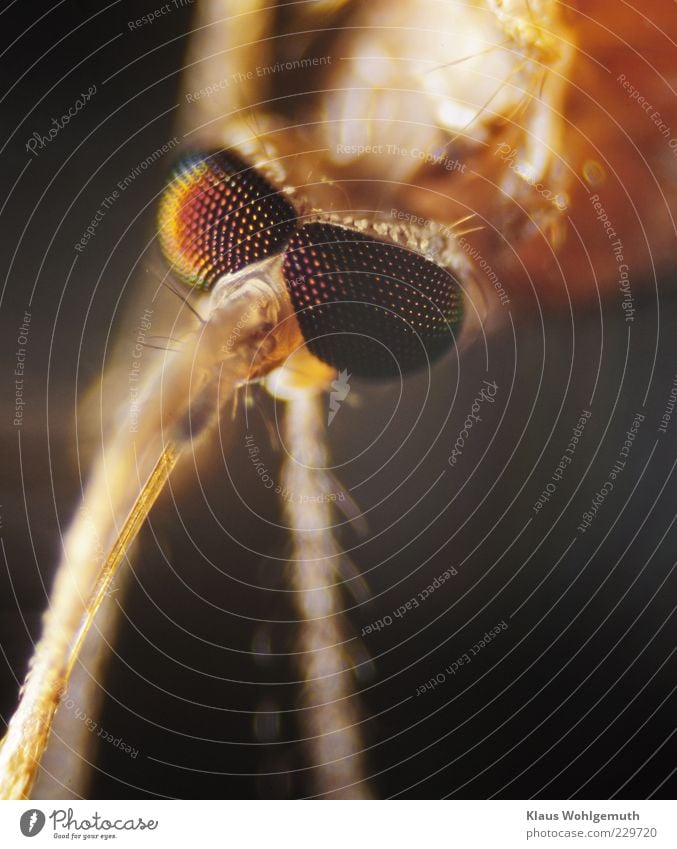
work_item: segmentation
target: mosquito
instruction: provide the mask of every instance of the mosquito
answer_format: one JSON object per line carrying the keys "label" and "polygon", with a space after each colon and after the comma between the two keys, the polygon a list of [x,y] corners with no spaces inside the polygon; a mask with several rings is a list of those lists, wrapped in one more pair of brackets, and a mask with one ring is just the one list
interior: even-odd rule
{"label": "mosquito", "polygon": [[[187,152],[179,163],[159,203],[159,240],[174,277],[206,299],[204,316],[191,306],[196,325],[187,337],[166,349],[140,391],[135,438],[130,445],[128,421],[122,419],[99,469],[93,474],[85,501],[97,517],[95,536],[90,525],[77,520],[65,543],[66,569],[59,573],[42,639],[36,650],[21,703],[2,746],[0,768],[13,781],[2,793],[25,796],[49,734],[52,718],[85,638],[127,551],[182,454],[194,446],[230,406],[240,386],[270,378],[272,391],[298,397],[288,428],[291,446],[304,458],[302,478],[327,465],[321,449],[307,449],[317,415],[312,396],[328,388],[337,371],[368,379],[386,379],[429,365],[451,348],[464,316],[463,294],[454,272],[452,242],[438,250],[436,263],[425,256],[433,241],[439,242],[438,228],[386,227],[347,215],[302,213],[256,168],[230,150]],[[288,509],[291,526],[297,531],[299,568],[294,581],[310,607],[316,576],[303,565],[319,559],[310,553],[322,538],[326,509],[315,511],[296,505]],[[110,549],[96,575],[92,576],[93,546],[102,538]],[[300,491],[299,472],[288,465],[283,475],[291,491]],[[331,543],[320,545],[323,559],[335,558]],[[115,470],[134,470],[131,481]],[[115,505],[106,520],[105,501]],[[125,516],[119,529],[114,517]]]}
{"label": "mosquito", "polygon": [[[327,455],[320,397],[348,379],[389,382],[430,367],[466,340],[488,331],[510,299],[495,303],[489,260],[504,271],[506,281],[539,271],[547,298],[568,268],[559,249],[570,236],[577,209],[588,215],[590,186],[607,178],[595,147],[563,118],[575,63],[599,34],[583,15],[574,26],[572,10],[549,0],[439,4],[421,1],[406,10],[392,3],[294,3],[284,16],[254,7],[228,18],[217,1],[201,4],[187,85],[186,146],[158,203],[158,242],[172,282],[190,313],[189,331],[168,328],[168,342],[144,377],[138,398],[138,429],[131,440],[127,410],[118,411],[107,449],[91,470],[84,506],[68,532],[41,639],[0,752],[0,797],[23,798],[29,796],[59,706],[87,635],[131,544],[178,462],[214,428],[226,427],[239,393],[256,382],[287,403],[285,430],[290,456],[283,465],[283,484],[298,492],[324,479]],[[304,677],[315,685],[308,694],[315,762],[325,766],[317,793],[370,794],[362,770],[356,716],[347,710],[338,718],[331,713],[351,687],[349,665],[333,647],[339,644],[336,593],[326,589],[339,575],[340,550],[330,531],[332,505],[285,504],[294,546],[292,580],[303,620]],[[609,288],[615,268],[604,241],[590,252],[602,286]],[[298,71],[280,97],[278,73]],[[611,67],[617,55],[607,46],[604,55]],[[222,85],[213,86],[216,56]],[[668,244],[667,232],[656,237],[658,245]],[[276,40],[262,36],[277,25]]]}

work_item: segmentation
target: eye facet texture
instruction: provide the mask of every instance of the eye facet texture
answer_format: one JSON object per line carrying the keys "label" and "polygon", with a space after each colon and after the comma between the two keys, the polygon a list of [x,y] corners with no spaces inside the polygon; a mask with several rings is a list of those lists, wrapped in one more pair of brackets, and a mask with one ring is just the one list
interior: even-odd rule
{"label": "eye facet texture", "polygon": [[212,154],[194,153],[183,156],[160,200],[158,225],[162,250],[173,269],[187,284],[199,289],[209,290],[221,276],[237,271],[252,263],[278,252],[296,228],[296,212],[287,199],[254,169],[230,152],[217,152]]}
{"label": "eye facet texture", "polygon": [[362,377],[383,378],[426,366],[453,346],[453,331],[462,319],[462,292],[449,272],[415,252],[334,224],[312,223],[301,227],[290,241],[283,263],[283,272],[301,330],[311,352],[332,366]]}

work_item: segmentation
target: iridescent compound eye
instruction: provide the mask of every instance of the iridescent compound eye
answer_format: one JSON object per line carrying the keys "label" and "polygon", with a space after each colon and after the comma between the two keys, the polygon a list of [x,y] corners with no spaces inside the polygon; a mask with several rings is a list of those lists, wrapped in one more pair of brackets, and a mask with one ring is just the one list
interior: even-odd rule
{"label": "iridescent compound eye", "polygon": [[462,320],[462,294],[458,284],[448,271],[413,251],[334,224],[312,223],[302,227],[291,239],[283,263],[283,273],[302,333],[311,352],[320,359],[340,370],[345,369],[358,376],[377,378],[390,377],[428,365],[454,345],[454,332]]}
{"label": "iridescent compound eye", "polygon": [[174,270],[188,285],[208,291],[221,276],[237,271],[280,250],[297,226],[295,210],[285,197],[252,167],[230,152],[217,152],[212,154],[196,153],[185,155],[176,168],[160,200],[158,222],[161,248]]}

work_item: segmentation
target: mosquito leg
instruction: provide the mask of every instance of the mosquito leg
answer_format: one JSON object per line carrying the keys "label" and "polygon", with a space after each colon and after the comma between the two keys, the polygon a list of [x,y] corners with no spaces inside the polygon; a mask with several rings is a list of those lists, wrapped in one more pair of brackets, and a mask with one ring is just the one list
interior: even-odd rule
{"label": "mosquito leg", "polygon": [[363,770],[362,743],[358,725],[360,717],[354,689],[352,662],[346,647],[347,622],[341,611],[340,549],[331,531],[333,516],[330,502],[315,498],[326,486],[327,453],[323,423],[325,412],[320,402],[321,394],[302,391],[288,403],[285,418],[286,444],[289,450],[283,469],[283,480],[286,493],[285,512],[293,543],[293,553],[289,568],[289,581],[295,591],[295,601],[300,621],[300,646],[299,665],[305,684],[302,698],[303,726],[307,731],[309,754],[313,767],[315,793],[333,798],[367,798],[371,796]]}
{"label": "mosquito leg", "polygon": [[[119,567],[166,482],[183,449],[216,423],[219,408],[230,402],[238,387],[259,367],[260,327],[276,323],[278,296],[257,278],[249,285],[240,287],[235,295],[222,292],[199,333],[178,352],[167,350],[145,377],[136,429],[131,431],[129,418],[120,404],[116,431],[93,470],[85,495],[83,508],[69,528],[43,628],[43,635],[36,648],[19,704],[0,747],[0,798],[25,798],[30,792],[51,731],[53,719],[84,640]],[[238,340],[229,348],[222,340]]]}
{"label": "mosquito leg", "polygon": [[165,448],[143,487],[97,575],[91,595],[85,600],[75,591],[70,571],[60,570],[45,620],[43,635],[36,649],[18,708],[11,721],[0,751],[0,799],[27,799],[34,782],[50,733],[54,715],[67,686],[72,669],[78,658],[81,646],[129,547],[136,537],[178,459],[179,453],[174,443]]}

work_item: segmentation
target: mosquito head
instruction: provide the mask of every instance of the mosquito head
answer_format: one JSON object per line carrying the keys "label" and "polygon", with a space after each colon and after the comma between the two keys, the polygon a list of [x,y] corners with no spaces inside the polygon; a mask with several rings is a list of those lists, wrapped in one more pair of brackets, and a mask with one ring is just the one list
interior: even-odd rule
{"label": "mosquito head", "polygon": [[[177,275],[196,290],[210,293],[211,324],[219,323],[224,356],[232,356],[244,343],[256,349],[258,360],[252,373],[260,373],[276,364],[281,356],[303,345],[321,362],[360,377],[389,379],[430,365],[454,346],[464,315],[463,291],[449,269],[411,247],[374,234],[314,217],[303,223],[285,194],[274,187],[262,174],[228,151],[186,155],[175,171],[159,204],[159,234],[161,246]],[[232,313],[234,303],[246,297],[247,307]]]}

